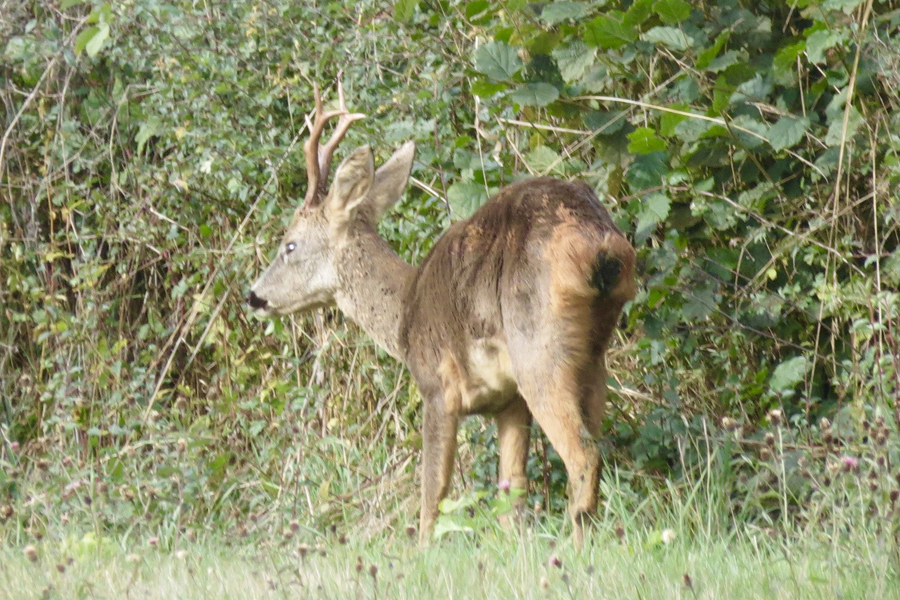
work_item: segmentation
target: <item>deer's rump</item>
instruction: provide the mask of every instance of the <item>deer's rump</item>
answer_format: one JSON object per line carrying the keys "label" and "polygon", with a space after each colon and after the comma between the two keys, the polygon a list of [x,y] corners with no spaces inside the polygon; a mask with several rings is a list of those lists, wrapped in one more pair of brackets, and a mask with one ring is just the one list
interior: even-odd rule
{"label": "deer's rump", "polygon": [[401,329],[401,345],[406,349],[407,361],[425,396],[447,389],[458,389],[458,400],[449,406],[464,414],[498,411],[513,398],[520,378],[538,362],[587,358],[604,350],[622,306],[633,294],[634,251],[588,186],[549,178],[523,180],[501,190],[470,218],[453,225],[434,246],[412,282]]}

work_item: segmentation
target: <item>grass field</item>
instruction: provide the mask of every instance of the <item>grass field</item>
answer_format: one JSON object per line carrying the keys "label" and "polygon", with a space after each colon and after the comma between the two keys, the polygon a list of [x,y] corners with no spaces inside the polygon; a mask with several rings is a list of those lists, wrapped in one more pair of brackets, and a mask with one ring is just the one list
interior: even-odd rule
{"label": "grass field", "polygon": [[7,530],[9,536],[0,547],[0,598],[609,598],[613,599],[698,598],[813,598],[900,598],[895,545],[875,519],[861,521],[845,495],[838,496],[818,525],[765,527],[735,520],[710,479],[700,479],[691,486],[671,488],[669,494],[653,493],[634,504],[626,498],[628,489],[605,480],[603,490],[606,500],[586,546],[579,552],[568,539],[568,528],[560,516],[528,513],[511,529],[503,529],[490,514],[490,502],[482,501],[447,517],[447,524],[470,527],[469,532],[451,531],[425,549],[418,548],[413,531],[398,525],[375,530],[352,524],[322,534],[296,524],[273,536],[271,527],[226,535],[216,527],[198,537],[179,534],[146,538],[136,529],[113,538],[58,521],[48,525],[41,540],[30,540],[25,530]]}
{"label": "grass field", "polygon": [[566,542],[556,543],[553,529],[529,529],[516,533],[489,528],[476,536],[451,538],[420,551],[411,540],[385,536],[358,544],[332,540],[303,552],[296,547],[248,543],[232,544],[217,540],[181,545],[175,550],[161,550],[149,545],[120,544],[114,540],[80,540],[68,546],[43,542],[32,548],[37,556],[9,545],[0,550],[0,596],[7,598],[267,598],[294,597],[337,598],[601,598],[900,598],[900,586],[890,576],[889,556],[863,533],[851,533],[843,544],[809,535],[791,539],[774,539],[763,530],[743,531],[725,539],[702,539],[676,533],[674,539],[661,543],[653,531],[631,530],[620,539],[601,530],[580,553]]}

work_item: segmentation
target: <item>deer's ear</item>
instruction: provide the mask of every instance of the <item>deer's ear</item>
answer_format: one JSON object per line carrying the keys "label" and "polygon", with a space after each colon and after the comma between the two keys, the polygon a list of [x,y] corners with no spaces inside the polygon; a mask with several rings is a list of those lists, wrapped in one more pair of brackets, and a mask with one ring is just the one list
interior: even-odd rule
{"label": "deer's ear", "polygon": [[374,167],[372,154],[368,146],[363,146],[356,149],[341,163],[336,172],[327,200],[327,209],[334,215],[349,220],[363,200],[365,200],[372,186],[374,177]]}
{"label": "deer's ear", "polygon": [[415,145],[414,141],[408,141],[395,152],[390,159],[376,171],[373,183],[368,195],[366,204],[369,218],[374,222],[391,206],[400,198],[407,186],[415,153]]}

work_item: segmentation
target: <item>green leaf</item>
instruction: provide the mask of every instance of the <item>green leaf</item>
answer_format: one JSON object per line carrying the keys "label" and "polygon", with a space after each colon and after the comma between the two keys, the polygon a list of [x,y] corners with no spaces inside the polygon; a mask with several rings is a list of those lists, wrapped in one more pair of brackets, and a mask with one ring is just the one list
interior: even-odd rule
{"label": "green leaf", "polygon": [[459,182],[449,186],[447,193],[448,202],[451,209],[455,215],[462,219],[467,218],[472,215],[475,211],[487,201],[488,195],[484,185],[472,182]]}
{"label": "green leaf", "polygon": [[836,147],[843,143],[844,139],[851,139],[855,134],[860,126],[863,122],[863,118],[860,112],[854,106],[850,106],[846,132],[846,136],[844,135],[843,118],[843,110],[830,124],[825,139],[825,143],[829,146]]}
{"label": "green leaf", "polygon": [[64,11],[73,6],[83,3],[86,0],[62,0],[60,7],[60,11]]}
{"label": "green leaf", "polygon": [[810,62],[815,64],[820,63],[825,61],[825,52],[842,42],[844,36],[833,30],[824,29],[815,32],[809,35],[806,41],[806,48],[807,56]]}
{"label": "green leaf", "polygon": [[697,59],[697,68],[702,70],[707,68],[712,61],[712,60],[716,58],[721,50],[730,38],[731,32],[728,30],[718,35],[714,44],[700,53]]}
{"label": "green leaf", "polygon": [[[663,112],[660,116],[660,134],[667,137],[674,135],[676,126],[689,117],[684,115],[671,113],[667,112]],[[689,112],[690,108],[686,103],[677,103],[670,106],[669,108],[685,112]]]}
{"label": "green leaf", "polygon": [[[736,116],[731,123],[731,129],[741,146],[748,149],[752,149],[762,144],[765,140],[768,129],[766,125],[760,121],[746,114]],[[747,132],[741,130],[746,130],[758,134],[759,137]]]}
{"label": "green leaf", "polygon": [[137,154],[141,154],[147,141],[156,134],[157,136],[160,126],[160,121],[155,117],[150,117],[143,123],[141,125],[135,139],[138,143],[137,150]]}
{"label": "green leaf", "polygon": [[580,81],[584,74],[586,69],[594,63],[596,54],[596,50],[589,47],[581,41],[575,40],[567,46],[561,47],[554,49],[551,55],[556,62],[565,83],[574,83]]}
{"label": "green leaf", "polygon": [[89,41],[96,35],[99,30],[98,26],[92,26],[82,30],[78,35],[75,40],[74,50],[76,55],[82,52]]}
{"label": "green leaf", "polygon": [[544,7],[540,17],[542,21],[550,25],[554,25],[565,20],[576,20],[585,17],[590,11],[590,6],[585,3],[564,0],[555,2]]}
{"label": "green leaf", "polygon": [[493,79],[502,81],[509,80],[522,68],[522,62],[518,55],[516,50],[504,42],[488,42],[475,51],[475,67],[477,71]]}
{"label": "green leaf", "polygon": [[666,142],[657,136],[654,129],[647,127],[640,127],[627,136],[629,140],[628,151],[639,154],[648,154],[653,152],[664,151],[667,146]]}
{"label": "green leaf", "polygon": [[594,47],[598,46],[607,49],[617,49],[630,42],[636,41],[638,37],[637,33],[634,27],[627,26],[611,17],[606,15],[600,15],[587,24],[584,39],[585,43],[590,46]]}
{"label": "green leaf", "polygon": [[772,66],[772,71],[776,83],[787,86],[796,83],[797,77],[797,60],[802,55],[806,48],[806,41],[802,40],[792,44],[790,44],[779,49],[775,55]]}
{"label": "green leaf", "polygon": [[98,26],[98,30],[85,45],[85,50],[88,56],[92,58],[98,54],[102,47],[104,42],[109,36],[110,28],[108,24],[104,22]]}
{"label": "green leaf", "polygon": [[489,98],[507,89],[507,85],[503,83],[498,83],[487,81],[474,81],[471,86],[472,93],[482,98]]}
{"label": "green leaf", "polygon": [[783,362],[776,367],[770,380],[770,386],[774,392],[780,393],[792,389],[798,384],[804,380],[808,366],[808,361],[806,357],[802,356],[797,356]]}
{"label": "green leaf", "polygon": [[627,121],[623,111],[592,110],[583,116],[584,124],[593,131],[601,135],[611,135],[621,130]]}
{"label": "green leaf", "polygon": [[434,539],[440,539],[449,533],[471,533],[475,531],[472,526],[459,522],[456,518],[442,513],[438,518],[435,523],[433,534]]}
{"label": "green leaf", "polygon": [[527,155],[527,161],[530,167],[537,173],[543,174],[552,172],[557,175],[564,175],[563,163],[559,159],[559,154],[547,146],[539,145]]}
{"label": "green leaf", "polygon": [[776,123],[770,127],[767,133],[767,138],[770,144],[776,151],[785,149],[793,146],[801,141],[809,127],[810,122],[807,118],[783,117]]}
{"label": "green leaf", "polygon": [[521,106],[544,106],[556,100],[559,96],[559,92],[557,88],[550,84],[542,82],[537,83],[529,83],[523,84],[514,90],[509,96],[513,101]]}
{"label": "green leaf", "polygon": [[831,10],[840,11],[848,15],[849,15],[866,0],[824,0],[821,5],[822,8],[826,10]]}
{"label": "green leaf", "polygon": [[658,26],[650,29],[641,36],[642,40],[653,43],[660,43],[675,50],[683,52],[694,45],[694,39],[686,35],[681,29],[667,26]]}
{"label": "green leaf", "polygon": [[638,215],[638,222],[636,226],[636,239],[645,240],[658,224],[666,219],[669,213],[671,205],[671,201],[665,193],[661,192],[655,192],[645,196],[642,200],[642,207]]}
{"label": "green leaf", "polygon": [[639,27],[646,22],[652,13],[654,0],[635,0],[626,12],[623,19],[623,23],[627,26],[632,27]]}
{"label": "green leaf", "polygon": [[488,0],[474,0],[467,3],[465,11],[466,17],[470,19],[480,14],[492,6]]}
{"label": "green leaf", "polygon": [[654,153],[638,155],[629,166],[626,175],[626,180],[630,188],[632,193],[637,193],[643,190],[653,188],[662,185],[668,173],[667,156],[666,152],[654,152]]}
{"label": "green leaf", "polygon": [[690,16],[691,8],[690,4],[682,0],[659,0],[654,4],[653,9],[663,22],[669,25],[675,25],[685,20]]}
{"label": "green leaf", "polygon": [[419,0],[396,0],[394,7],[394,13],[395,17],[398,21],[405,22],[409,20],[413,15],[418,4]]}

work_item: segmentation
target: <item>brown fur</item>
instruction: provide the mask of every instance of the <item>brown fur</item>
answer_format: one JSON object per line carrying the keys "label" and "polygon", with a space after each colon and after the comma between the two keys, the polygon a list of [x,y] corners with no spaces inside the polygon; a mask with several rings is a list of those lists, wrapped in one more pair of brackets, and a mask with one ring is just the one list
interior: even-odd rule
{"label": "brown fur", "polygon": [[[471,414],[490,414],[497,419],[500,453],[500,479],[524,489],[530,422],[536,419],[563,460],[569,475],[569,505],[578,544],[582,538],[582,519],[596,509],[600,456],[594,440],[601,430],[606,396],[606,350],[623,304],[634,296],[634,250],[586,185],[547,178],[530,179],[507,186],[468,219],[452,225],[417,269],[404,263],[375,232],[375,220],[399,195],[413,159],[407,145],[373,176],[368,148],[357,150],[341,165],[335,176],[347,192],[335,193],[335,185],[325,201],[297,213],[283,244],[307,244],[303,249],[325,274],[315,291],[316,304],[329,284],[334,302],[396,357],[408,365],[424,396],[421,540],[426,541],[450,483],[459,419]],[[311,266],[285,252],[283,265],[276,259],[251,292],[251,303],[264,314],[279,313],[281,306],[308,306],[303,298]],[[277,297],[287,283],[293,297],[270,303],[267,296]],[[288,267],[295,260],[296,276]]]}

